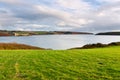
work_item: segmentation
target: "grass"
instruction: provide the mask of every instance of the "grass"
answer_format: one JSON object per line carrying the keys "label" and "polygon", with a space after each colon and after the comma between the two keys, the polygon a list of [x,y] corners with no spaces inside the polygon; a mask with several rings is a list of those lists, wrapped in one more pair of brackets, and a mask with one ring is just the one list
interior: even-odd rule
{"label": "grass", "polygon": [[120,46],[115,46],[117,47],[100,48],[92,49],[72,50],[30,50],[1,50],[0,53],[0,80],[120,80]]}

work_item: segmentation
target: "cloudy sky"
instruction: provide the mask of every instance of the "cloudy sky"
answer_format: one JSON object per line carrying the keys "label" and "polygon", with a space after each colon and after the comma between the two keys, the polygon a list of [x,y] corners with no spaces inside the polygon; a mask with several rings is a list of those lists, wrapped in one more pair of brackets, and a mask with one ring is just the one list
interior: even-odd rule
{"label": "cloudy sky", "polygon": [[96,32],[101,31],[116,31],[120,30],[120,0],[0,0],[0,29],[5,30],[42,30],[53,31],[57,30],[62,31],[60,30],[73,31],[92,31]]}

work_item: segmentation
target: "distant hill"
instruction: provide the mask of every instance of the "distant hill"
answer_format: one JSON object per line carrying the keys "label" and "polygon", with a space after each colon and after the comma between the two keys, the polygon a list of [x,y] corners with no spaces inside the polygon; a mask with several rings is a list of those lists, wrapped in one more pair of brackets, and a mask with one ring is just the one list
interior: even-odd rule
{"label": "distant hill", "polygon": [[120,35],[120,32],[100,32],[102,33],[98,33],[95,35]]}
{"label": "distant hill", "polygon": [[4,30],[0,30],[0,36],[25,36],[38,35],[59,35],[66,34],[64,35],[69,34],[92,34],[94,33],[83,32],[79,32],[65,31],[10,31]]}
{"label": "distant hill", "polygon": [[12,35],[6,32],[0,32],[0,36],[12,36]]}

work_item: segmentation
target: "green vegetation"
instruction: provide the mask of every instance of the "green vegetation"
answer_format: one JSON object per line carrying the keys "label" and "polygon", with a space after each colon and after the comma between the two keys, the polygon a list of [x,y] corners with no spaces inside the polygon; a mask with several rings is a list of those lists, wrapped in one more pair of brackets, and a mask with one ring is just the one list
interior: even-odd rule
{"label": "green vegetation", "polygon": [[0,80],[119,80],[120,78],[120,46],[115,46],[117,47],[100,48],[92,49],[70,50],[28,50],[1,50],[0,53]]}
{"label": "green vegetation", "polygon": [[100,43],[92,44],[87,44],[81,47],[71,48],[72,49],[86,49],[97,48],[101,48],[113,46],[120,46],[120,42],[111,42],[113,43],[105,44]]}
{"label": "green vegetation", "polygon": [[79,32],[65,31],[10,31],[4,30],[0,30],[0,36],[25,36],[38,35],[50,35],[61,34],[65,35],[63,34],[92,34],[94,33],[84,32]]}

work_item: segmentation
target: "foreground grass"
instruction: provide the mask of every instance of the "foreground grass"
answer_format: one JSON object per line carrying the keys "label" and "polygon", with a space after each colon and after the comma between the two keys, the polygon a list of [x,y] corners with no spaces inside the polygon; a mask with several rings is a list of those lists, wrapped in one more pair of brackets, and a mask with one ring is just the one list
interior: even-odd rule
{"label": "foreground grass", "polygon": [[0,80],[119,80],[120,78],[120,47],[110,47],[108,48],[89,49],[79,50],[72,50],[58,51],[46,50],[42,51],[38,50],[5,50],[0,51]]}

